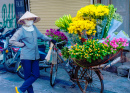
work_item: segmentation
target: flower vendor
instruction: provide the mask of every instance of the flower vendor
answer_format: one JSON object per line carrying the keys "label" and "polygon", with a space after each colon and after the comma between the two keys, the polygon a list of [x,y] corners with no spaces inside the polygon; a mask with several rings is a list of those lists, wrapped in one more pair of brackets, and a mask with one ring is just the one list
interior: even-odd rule
{"label": "flower vendor", "polygon": [[38,58],[39,60],[39,55],[37,41],[38,38],[42,39],[46,41],[50,41],[55,44],[56,42],[56,41],[42,34],[37,28],[35,28],[37,27],[32,24],[35,23],[39,21],[40,21],[40,17],[37,16],[32,13],[31,14],[28,10],[18,21],[17,23],[22,25],[23,26],[16,31],[16,32],[9,41],[9,43],[13,45],[18,47],[22,47],[20,57],[21,61],[24,71],[24,78],[25,80],[23,84],[19,88],[15,87],[16,93],[22,93],[26,91],[29,93],[34,93],[32,85],[34,82],[35,81],[36,81],[40,74],[39,69],[39,63]]}

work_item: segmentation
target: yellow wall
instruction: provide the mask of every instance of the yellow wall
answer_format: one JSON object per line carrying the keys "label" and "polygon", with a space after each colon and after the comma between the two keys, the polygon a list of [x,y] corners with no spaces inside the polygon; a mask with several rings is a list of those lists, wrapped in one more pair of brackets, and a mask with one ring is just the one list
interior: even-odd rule
{"label": "yellow wall", "polygon": [[90,4],[91,2],[91,0],[30,0],[30,11],[40,17],[41,17],[41,21],[35,24],[42,33],[45,33],[47,29],[53,28],[57,29],[59,27],[55,26],[55,21],[61,17],[65,14],[66,15],[71,14],[72,17],[75,17],[77,12],[80,8]]}

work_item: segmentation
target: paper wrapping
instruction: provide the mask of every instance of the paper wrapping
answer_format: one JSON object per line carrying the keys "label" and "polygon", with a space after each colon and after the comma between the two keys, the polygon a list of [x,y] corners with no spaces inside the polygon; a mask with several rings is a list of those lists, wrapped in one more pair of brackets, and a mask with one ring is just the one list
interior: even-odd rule
{"label": "paper wrapping", "polygon": [[51,55],[52,49],[54,45],[51,41],[49,52],[48,50],[48,52],[46,57],[44,58],[48,61],[46,62],[49,62]]}

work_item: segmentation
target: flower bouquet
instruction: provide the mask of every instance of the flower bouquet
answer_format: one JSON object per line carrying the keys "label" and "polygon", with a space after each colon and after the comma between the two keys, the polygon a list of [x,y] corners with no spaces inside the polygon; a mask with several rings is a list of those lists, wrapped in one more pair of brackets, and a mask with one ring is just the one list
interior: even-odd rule
{"label": "flower bouquet", "polygon": [[88,5],[84,7],[81,8],[77,13],[76,17],[81,17],[85,20],[87,20],[94,21],[96,25],[96,30],[97,32],[95,36],[96,39],[101,39],[103,37],[104,33],[104,29],[105,29],[108,17],[108,16],[110,12],[109,6],[108,6],[101,4],[97,4],[93,5]]}
{"label": "flower bouquet", "polygon": [[[112,54],[118,53],[116,52],[121,50],[119,49],[123,49],[127,46],[129,46],[129,44],[127,40],[128,39],[120,38],[122,37],[118,38],[113,38],[111,41],[110,39],[110,35],[106,37],[106,39],[103,38],[104,42],[102,43],[104,44],[108,47],[107,50],[110,56],[110,57],[114,55]],[[113,60],[115,57],[117,56],[114,57],[113,56]],[[118,56],[120,55],[116,55]]]}
{"label": "flower bouquet", "polygon": [[[108,62],[108,61],[113,59],[113,58],[117,57],[117,56],[125,46],[129,46],[127,45],[129,44],[127,40],[123,38],[117,38],[119,39],[114,38],[111,42],[109,39],[110,36],[106,37],[106,38],[103,43],[101,43],[97,40],[93,39],[89,39],[86,41],[85,41],[83,45],[76,44],[69,49],[65,49],[67,48],[65,46],[62,51],[64,51],[63,56],[64,57],[66,57],[70,56],[74,61],[77,65],[84,67],[89,67],[98,65]],[[67,50],[66,52],[63,50]],[[67,53],[67,56],[66,55]]]}
{"label": "flower bouquet", "polygon": [[[109,31],[110,24],[113,18],[117,19],[116,16],[120,16],[116,14],[115,11],[116,10],[113,5],[108,5],[108,6],[101,4],[96,4],[94,5],[88,5],[84,7],[81,8],[77,13],[76,17],[71,18],[71,21],[68,26],[66,30],[67,30],[66,32],[70,35],[72,39],[70,40],[75,44],[73,45],[72,45],[70,49],[65,49],[63,48],[64,51],[67,50],[65,54],[65,52],[63,53],[63,57],[69,57],[64,55],[68,54],[78,65],[85,67],[87,67],[99,65],[111,59],[111,58],[108,57],[111,55],[116,55],[120,52],[117,51],[125,47],[120,47],[112,48],[110,41],[106,38]],[[104,41],[108,43],[108,45],[103,43],[101,43],[96,39],[101,39],[104,37],[108,41]],[[116,44],[118,44],[119,47],[121,43],[122,42]],[[127,45],[128,44],[124,45],[127,46]],[[124,40],[123,42],[125,42]]]}
{"label": "flower bouquet", "polygon": [[66,29],[68,28],[70,23],[72,22],[72,18],[70,14],[69,15],[65,15],[61,17],[55,21],[55,25],[65,32],[69,31]]}
{"label": "flower bouquet", "polygon": [[59,49],[63,49],[61,48],[66,44],[68,40],[64,33],[59,31],[59,29],[50,29],[48,30],[47,28],[45,35],[47,35],[47,36],[52,38],[58,42],[65,41],[62,43],[57,45],[58,48],[59,46]]}

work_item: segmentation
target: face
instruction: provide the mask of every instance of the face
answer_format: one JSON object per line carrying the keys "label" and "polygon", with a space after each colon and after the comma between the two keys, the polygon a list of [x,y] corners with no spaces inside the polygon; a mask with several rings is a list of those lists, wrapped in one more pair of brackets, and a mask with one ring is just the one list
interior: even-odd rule
{"label": "face", "polygon": [[34,18],[33,20],[33,18],[29,18],[25,20],[24,19],[25,25],[29,26],[33,25]]}

